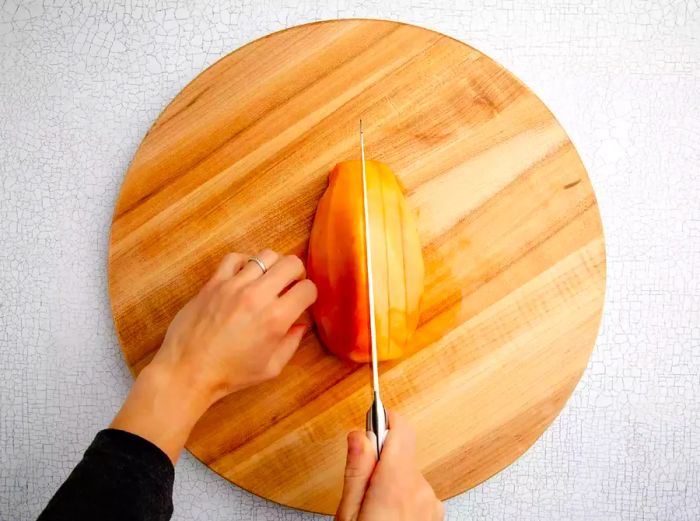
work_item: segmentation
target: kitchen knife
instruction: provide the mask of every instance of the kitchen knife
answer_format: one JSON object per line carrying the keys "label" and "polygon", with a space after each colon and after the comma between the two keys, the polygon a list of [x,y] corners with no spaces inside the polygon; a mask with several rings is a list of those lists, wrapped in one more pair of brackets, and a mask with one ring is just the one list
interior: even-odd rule
{"label": "kitchen knife", "polygon": [[375,447],[376,453],[379,459],[388,431],[389,425],[386,411],[380,397],[377,356],[376,329],[374,307],[374,291],[372,271],[371,240],[368,202],[368,198],[364,144],[364,136],[361,119],[360,122],[360,139],[364,214],[366,253],[365,257],[367,278],[369,305],[369,325],[371,349],[371,360],[373,401],[366,417],[366,430]]}

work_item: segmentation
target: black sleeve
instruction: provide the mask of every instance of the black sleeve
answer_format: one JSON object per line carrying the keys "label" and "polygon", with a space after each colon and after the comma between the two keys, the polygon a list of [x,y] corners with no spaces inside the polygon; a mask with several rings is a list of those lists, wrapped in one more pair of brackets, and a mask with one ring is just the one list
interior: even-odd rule
{"label": "black sleeve", "polygon": [[163,451],[150,442],[134,434],[114,429],[107,429],[99,432],[81,460],[39,516],[38,521],[70,520],[74,521],[89,520],[168,521],[173,513],[172,498],[174,471],[173,464]]}

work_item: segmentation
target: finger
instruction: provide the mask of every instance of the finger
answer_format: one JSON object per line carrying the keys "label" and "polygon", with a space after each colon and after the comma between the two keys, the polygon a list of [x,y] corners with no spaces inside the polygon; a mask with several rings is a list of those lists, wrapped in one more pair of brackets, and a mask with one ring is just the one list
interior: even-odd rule
{"label": "finger", "polygon": [[348,446],[343,488],[342,496],[335,516],[338,521],[355,521],[359,514],[369,482],[376,463],[375,452],[365,432],[355,431],[348,434],[347,441]]}
{"label": "finger", "polygon": [[227,253],[222,259],[213,275],[211,280],[218,281],[223,281],[231,278],[243,268],[247,260],[245,255],[238,253]]}
{"label": "finger", "polygon": [[277,322],[276,326],[283,332],[288,330],[297,320],[300,316],[317,298],[317,290],[315,285],[310,279],[304,279],[294,284],[285,294],[281,296],[272,304],[275,308],[275,312],[270,314]]}
{"label": "finger", "polygon": [[279,375],[292,357],[296,351],[308,327],[302,324],[298,324],[291,327],[276,347],[268,362],[269,372],[269,376],[273,378]]}
{"label": "finger", "polygon": [[438,500],[436,502],[435,512],[433,517],[435,521],[443,521],[444,519],[444,506],[442,502]]}
{"label": "finger", "polygon": [[288,286],[293,282],[305,278],[305,269],[302,261],[297,256],[288,255],[280,258],[275,263],[264,276],[258,279],[255,283],[263,294],[277,296]]}
{"label": "finger", "polygon": [[[239,284],[247,284],[259,278],[263,275],[263,270],[257,263],[252,260],[247,260],[245,265],[232,280]],[[267,248],[255,256],[262,261],[267,270],[271,269],[280,256],[277,253]]]}
{"label": "finger", "polygon": [[391,411],[387,411],[389,422],[389,431],[382,452],[382,461],[386,460],[388,463],[409,464],[413,464],[415,453],[415,432],[413,428],[402,416],[395,412]]}

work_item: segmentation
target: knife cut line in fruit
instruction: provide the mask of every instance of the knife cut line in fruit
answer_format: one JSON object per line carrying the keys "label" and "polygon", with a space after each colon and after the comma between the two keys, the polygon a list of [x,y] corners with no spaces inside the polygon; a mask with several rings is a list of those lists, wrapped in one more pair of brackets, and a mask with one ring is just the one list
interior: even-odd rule
{"label": "knife cut line in fruit", "polygon": [[[328,350],[341,358],[354,362],[366,363],[371,361],[371,345],[369,319],[368,271],[365,250],[367,244],[363,201],[362,160],[348,160],[338,163],[330,172],[328,186],[318,204],[310,236],[307,263],[308,276],[318,287],[318,298],[311,310],[321,341]],[[397,178],[386,164],[367,158],[365,165],[369,218],[377,357],[379,362],[399,358],[410,352],[410,340],[418,325],[424,278],[423,256],[415,219]]]}

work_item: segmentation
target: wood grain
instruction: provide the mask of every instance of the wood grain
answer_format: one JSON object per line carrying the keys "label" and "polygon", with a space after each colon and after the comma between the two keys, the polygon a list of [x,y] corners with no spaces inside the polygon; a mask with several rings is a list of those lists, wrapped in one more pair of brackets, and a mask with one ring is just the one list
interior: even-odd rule
{"label": "wood grain", "polygon": [[[299,26],[256,40],[214,64],[185,88],[162,113],[144,139],[128,171],[114,211],[109,256],[109,290],[117,332],[129,367],[136,373],[151,359],[175,313],[200,287],[227,251],[255,252],[267,247],[304,256],[316,204],[335,163],[358,156],[357,120],[361,116],[365,124],[367,157],[389,164],[406,190],[409,207],[416,213],[426,266],[426,285],[419,328],[414,337],[411,357],[381,365],[382,388],[387,406],[404,414],[417,427],[419,464],[441,499],[453,496],[485,480],[519,457],[557,416],[583,372],[597,334],[605,287],[604,241],[595,196],[582,163],[568,137],[541,101],[505,69],[473,48],[435,32],[395,22],[344,20]],[[362,428],[370,400],[368,368],[344,363],[325,352],[312,331],[279,379],[222,399],[198,423],[186,447],[219,474],[251,492],[289,506],[325,513],[333,512],[339,499],[347,430]]]}

